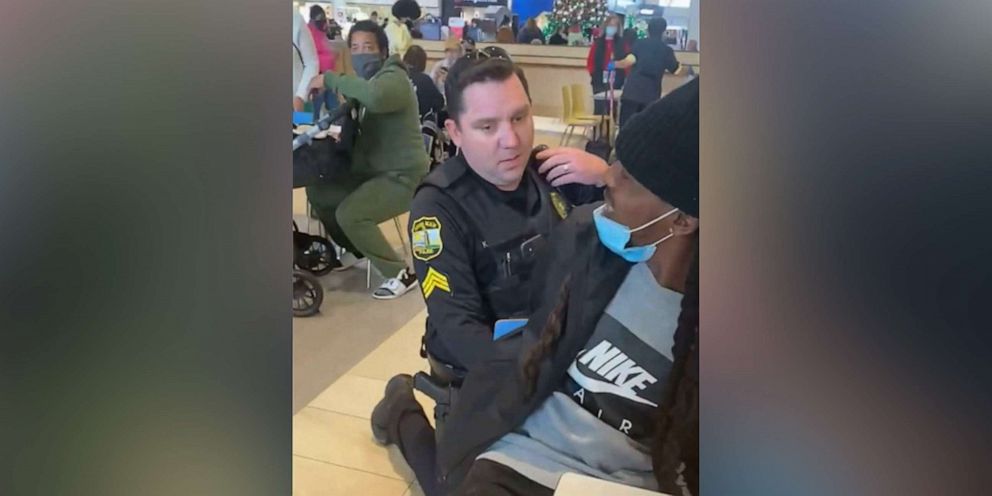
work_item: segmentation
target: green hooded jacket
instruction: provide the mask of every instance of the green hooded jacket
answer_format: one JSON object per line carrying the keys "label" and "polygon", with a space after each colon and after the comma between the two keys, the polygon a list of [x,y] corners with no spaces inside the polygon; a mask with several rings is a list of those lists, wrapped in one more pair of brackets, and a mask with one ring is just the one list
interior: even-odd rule
{"label": "green hooded jacket", "polygon": [[352,153],[352,170],[355,175],[373,176],[385,173],[394,173],[407,176],[416,184],[428,172],[429,162],[420,129],[419,110],[414,88],[398,55],[393,55],[385,60],[381,70],[368,80],[352,75],[342,75],[329,72],[324,74],[325,87],[359,103],[359,133]]}

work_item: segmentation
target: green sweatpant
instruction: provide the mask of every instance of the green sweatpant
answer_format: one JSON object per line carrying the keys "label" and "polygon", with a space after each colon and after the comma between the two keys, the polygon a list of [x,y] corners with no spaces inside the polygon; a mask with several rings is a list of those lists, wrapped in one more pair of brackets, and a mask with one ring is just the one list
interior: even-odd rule
{"label": "green sweatpant", "polygon": [[409,210],[417,182],[412,178],[394,173],[388,173],[370,177],[351,177],[330,183],[306,187],[308,199],[333,240],[349,252],[368,257],[373,266],[385,277],[394,277],[406,266],[405,254],[399,254],[389,245],[378,225]]}

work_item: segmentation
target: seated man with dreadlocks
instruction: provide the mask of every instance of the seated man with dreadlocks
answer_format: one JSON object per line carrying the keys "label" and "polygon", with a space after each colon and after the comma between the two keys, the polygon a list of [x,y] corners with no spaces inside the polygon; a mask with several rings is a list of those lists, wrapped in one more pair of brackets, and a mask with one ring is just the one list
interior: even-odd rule
{"label": "seated man with dreadlocks", "polygon": [[617,150],[619,161],[607,172],[605,203],[576,208],[551,234],[550,258],[532,317],[523,332],[524,353],[518,358],[498,358],[471,370],[436,445],[433,433],[410,387],[393,389],[390,435],[413,468],[425,495],[552,495],[562,474],[574,472],[619,483],[676,494],[698,494],[698,80],[693,80],[635,116],[620,134]]}

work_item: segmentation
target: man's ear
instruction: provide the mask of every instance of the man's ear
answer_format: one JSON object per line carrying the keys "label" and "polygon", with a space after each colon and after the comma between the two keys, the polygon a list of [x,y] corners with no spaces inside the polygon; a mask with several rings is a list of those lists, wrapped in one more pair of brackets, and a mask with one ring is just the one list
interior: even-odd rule
{"label": "man's ear", "polygon": [[445,128],[448,135],[457,147],[461,148],[461,140],[462,136],[458,125],[453,119],[449,118],[445,120]]}
{"label": "man's ear", "polygon": [[699,219],[684,213],[680,211],[677,215],[672,228],[672,233],[678,236],[688,236],[693,234],[699,230]]}

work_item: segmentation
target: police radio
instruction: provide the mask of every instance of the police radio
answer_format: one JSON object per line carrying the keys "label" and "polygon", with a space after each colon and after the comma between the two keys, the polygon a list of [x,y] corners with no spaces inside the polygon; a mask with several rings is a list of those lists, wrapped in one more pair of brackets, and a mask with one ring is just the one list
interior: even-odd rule
{"label": "police radio", "polygon": [[533,169],[538,176],[553,192],[551,196],[552,201],[556,210],[563,219],[571,208],[567,201],[568,198],[573,198],[576,196],[565,191],[572,191],[574,194],[574,189],[578,185],[570,184],[559,186],[552,186],[547,177],[547,173],[540,173],[539,170],[544,160],[537,160],[537,155],[549,148],[547,145],[539,145],[533,149],[527,166],[534,168]]}
{"label": "police radio", "polygon": [[543,144],[533,148],[533,149],[528,162],[528,166],[532,167],[535,171],[538,171],[540,166],[543,162],[538,160],[537,157],[538,154],[548,149],[548,146]]}
{"label": "police radio", "polygon": [[[548,146],[542,144],[533,149],[528,162],[528,166],[531,167],[550,187],[550,181],[547,180],[547,173],[543,174],[539,172],[540,167],[544,161],[536,159],[538,154],[548,149]],[[558,187],[552,187],[560,196],[562,193]]]}

